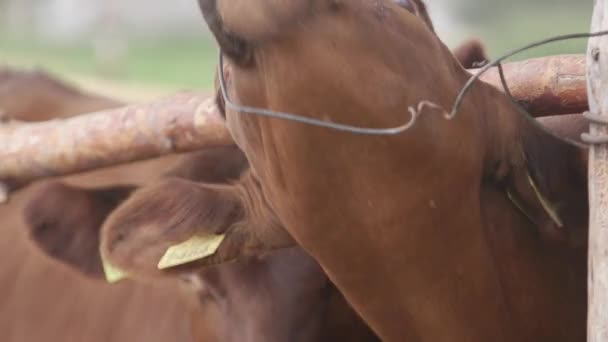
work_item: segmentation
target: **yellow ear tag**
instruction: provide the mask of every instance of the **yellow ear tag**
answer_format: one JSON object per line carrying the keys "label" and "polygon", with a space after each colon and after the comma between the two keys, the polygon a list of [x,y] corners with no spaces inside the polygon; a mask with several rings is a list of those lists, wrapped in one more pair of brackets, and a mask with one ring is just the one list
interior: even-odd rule
{"label": "yellow ear tag", "polygon": [[217,250],[224,239],[226,235],[211,235],[207,236],[195,236],[188,240],[168,248],[158,264],[158,269],[164,269],[181,265],[194,261],[199,260],[214,254]]}
{"label": "yellow ear tag", "polygon": [[127,274],[112,265],[106,260],[102,256],[102,262],[104,273],[105,273],[106,281],[111,284],[127,278],[128,278]]}

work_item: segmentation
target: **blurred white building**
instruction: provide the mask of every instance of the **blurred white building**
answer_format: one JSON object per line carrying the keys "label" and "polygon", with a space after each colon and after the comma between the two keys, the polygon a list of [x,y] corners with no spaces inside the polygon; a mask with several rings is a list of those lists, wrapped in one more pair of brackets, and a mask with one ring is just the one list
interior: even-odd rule
{"label": "blurred white building", "polygon": [[[151,38],[166,36],[203,35],[207,32],[196,0],[149,1],[145,0],[0,0],[0,7],[3,2],[8,8],[0,12],[0,18],[8,27],[12,33],[32,34],[46,41],[53,41],[60,43],[88,40],[110,31],[134,38]],[[445,2],[451,0],[436,0],[427,2],[438,32],[448,42],[457,41],[466,35],[464,28],[455,20],[450,20],[451,16],[446,10]]]}
{"label": "blurred white building", "polygon": [[151,37],[185,35],[200,35],[207,32],[196,0],[153,1],[145,0],[2,0],[7,8],[0,14],[10,33],[33,34],[45,40],[52,40],[58,42],[69,42],[87,40],[96,35],[101,30],[110,30],[120,32],[131,37]]}

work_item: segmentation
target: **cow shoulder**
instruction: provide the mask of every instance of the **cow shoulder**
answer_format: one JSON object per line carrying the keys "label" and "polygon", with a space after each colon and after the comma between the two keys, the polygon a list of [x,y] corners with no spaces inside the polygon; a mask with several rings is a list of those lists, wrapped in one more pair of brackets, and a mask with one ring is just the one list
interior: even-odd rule
{"label": "cow shoulder", "polygon": [[[101,227],[111,212],[135,190],[136,186],[114,186],[88,189],[70,185],[57,181],[44,181],[35,186],[24,207],[23,214],[29,236],[36,246],[49,256],[87,275],[95,277],[101,275],[102,268],[99,253],[100,235]],[[164,177],[178,177],[182,179],[222,183],[238,179],[248,166],[245,156],[236,146],[226,146],[209,148],[185,155]]]}
{"label": "cow shoulder", "polygon": [[169,178],[141,188],[111,214],[102,229],[102,237],[101,246],[102,252],[113,264],[130,273],[147,277],[159,275],[157,265],[168,248],[196,236],[225,235],[215,254],[190,265],[196,267],[210,265],[263,254],[270,250],[294,245],[293,241],[281,226],[265,200],[260,185],[248,170],[239,181],[232,184],[207,184],[176,178]]}
{"label": "cow shoulder", "polygon": [[92,277],[101,277],[103,273],[99,252],[99,229],[106,216],[133,191],[134,187],[129,185],[90,189],[81,188],[65,184],[59,181],[46,181],[36,186],[23,211],[23,216],[30,240],[42,251],[53,259],[57,260],[80,272]]}

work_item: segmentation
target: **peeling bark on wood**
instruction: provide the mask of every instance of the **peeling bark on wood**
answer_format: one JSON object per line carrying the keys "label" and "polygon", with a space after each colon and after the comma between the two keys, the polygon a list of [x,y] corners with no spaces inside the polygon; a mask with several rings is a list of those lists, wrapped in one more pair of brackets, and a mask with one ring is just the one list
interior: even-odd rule
{"label": "peeling bark on wood", "polygon": [[[581,113],[588,110],[587,90],[585,62],[585,55],[562,55],[530,59],[519,62],[507,63],[503,65],[506,80],[512,95],[535,117],[539,117],[552,115]],[[493,68],[481,77],[482,80],[493,85],[503,91],[497,68]],[[477,73],[473,68],[472,73]]]}
{"label": "peeling bark on wood", "polygon": [[[605,143],[590,147],[589,162],[589,193],[590,215],[589,244],[588,292],[588,342],[603,342],[608,341],[608,147]],[[589,97],[590,111],[608,119],[608,37],[599,37],[590,39],[587,54]],[[591,29],[591,33],[608,29],[608,1],[602,0],[596,0]],[[590,135],[608,135],[608,128],[604,125],[590,124]]]}
{"label": "peeling bark on wood", "polygon": [[133,161],[156,157],[172,153],[193,151],[205,146],[231,145],[233,141],[213,100],[190,93],[178,95],[148,104],[142,104],[70,118],[37,123],[13,122],[0,126],[0,198],[2,197],[2,182],[8,190],[14,190],[32,181],[42,178],[87,171]]}
{"label": "peeling bark on wood", "polygon": [[[148,104],[142,104],[70,118],[38,123],[18,123],[0,124],[0,204],[6,198],[8,190],[15,190],[37,179],[72,174],[139,160],[153,158],[172,153],[192,151],[207,146],[231,144],[232,139],[212,99],[204,98],[195,94],[187,93]],[[584,69],[584,56],[555,56],[505,64],[505,72],[512,93],[519,100],[536,116],[565,113],[579,113],[587,109],[586,83]],[[481,79],[502,89],[496,69],[484,75]]]}

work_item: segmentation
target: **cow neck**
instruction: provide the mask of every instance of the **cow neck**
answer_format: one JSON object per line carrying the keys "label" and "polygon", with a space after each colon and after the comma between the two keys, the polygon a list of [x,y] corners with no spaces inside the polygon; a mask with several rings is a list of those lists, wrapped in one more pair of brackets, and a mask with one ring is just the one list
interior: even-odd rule
{"label": "cow neck", "polygon": [[481,113],[487,116],[486,124],[487,142],[486,176],[503,189],[505,193],[516,209],[532,221],[542,234],[553,239],[564,240],[577,245],[584,244],[586,234],[581,234],[585,229],[587,217],[587,193],[585,155],[584,149],[554,135],[540,125],[535,119],[526,116],[517,109],[504,94],[487,84],[480,84],[471,96],[482,96],[484,105]]}

